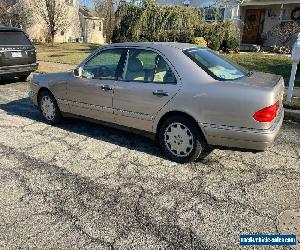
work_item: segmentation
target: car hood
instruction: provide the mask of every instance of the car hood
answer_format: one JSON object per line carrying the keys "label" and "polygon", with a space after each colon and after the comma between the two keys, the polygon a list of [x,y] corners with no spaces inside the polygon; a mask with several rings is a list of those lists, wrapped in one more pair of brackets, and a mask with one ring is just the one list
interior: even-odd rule
{"label": "car hood", "polygon": [[272,88],[278,84],[281,80],[282,76],[266,73],[258,72],[252,72],[249,75],[241,79],[232,81],[232,83],[238,84],[240,85],[256,87],[261,88]]}

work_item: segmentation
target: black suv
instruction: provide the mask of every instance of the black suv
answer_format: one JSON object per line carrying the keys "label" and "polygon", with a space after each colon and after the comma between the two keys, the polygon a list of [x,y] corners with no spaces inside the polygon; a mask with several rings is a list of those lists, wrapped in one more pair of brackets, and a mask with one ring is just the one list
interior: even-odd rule
{"label": "black suv", "polygon": [[32,72],[36,70],[38,65],[36,61],[36,52],[35,48],[28,38],[26,34],[20,29],[12,27],[4,26],[0,26],[0,78],[5,76],[18,77],[21,81],[25,81],[30,74]]}

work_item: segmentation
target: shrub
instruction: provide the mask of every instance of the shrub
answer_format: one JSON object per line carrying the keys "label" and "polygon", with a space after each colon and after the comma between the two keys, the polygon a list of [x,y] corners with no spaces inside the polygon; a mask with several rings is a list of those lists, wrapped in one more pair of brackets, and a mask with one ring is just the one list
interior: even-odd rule
{"label": "shrub", "polygon": [[236,39],[232,38],[227,39],[229,40],[223,40],[221,47],[222,51],[228,53],[235,52],[239,52],[239,44]]}
{"label": "shrub", "polygon": [[273,53],[282,54],[289,54],[291,53],[291,49],[289,47],[283,46],[278,46],[275,45],[271,46],[271,48]]}
{"label": "shrub", "polygon": [[211,37],[209,41],[208,42],[208,47],[211,49],[216,51],[220,49],[221,44],[219,39],[216,37]]}
{"label": "shrub", "polygon": [[205,39],[203,38],[205,37],[194,37],[192,43],[198,45],[202,47],[207,47],[207,43]]}
{"label": "shrub", "polygon": [[[123,1],[122,0],[116,12],[116,22],[112,40],[113,42],[132,41],[158,41],[193,42],[194,37],[202,37],[207,41],[212,40],[212,37],[217,37],[218,42],[225,39],[238,37],[238,30],[232,21],[212,22],[209,23],[203,20],[203,9],[199,8],[186,7],[182,6],[163,6],[155,4],[153,1],[147,1],[147,4],[139,6]],[[213,44],[218,43],[214,41]]]}
{"label": "shrub", "polygon": [[126,41],[138,41],[142,40],[153,41],[168,41],[191,42],[194,35],[195,27],[202,17],[202,11],[198,8],[194,8],[178,6],[161,6],[150,2],[146,5],[140,7],[124,2],[122,2],[116,13],[116,24],[113,37],[113,42],[119,42],[121,38],[126,37]]}
{"label": "shrub", "polygon": [[296,34],[300,33],[300,21],[290,21],[273,27],[271,30],[268,34],[272,37],[274,37],[278,39],[281,44],[281,45],[285,46],[289,45],[288,44],[291,40]]}
{"label": "shrub", "polygon": [[208,41],[215,39],[217,39],[220,41],[232,39],[239,40],[239,31],[236,26],[232,21],[227,20],[223,22],[214,22],[210,23],[202,21],[198,23],[198,25],[195,30],[195,36],[203,37]]}
{"label": "shrub", "polygon": [[229,49],[235,49],[239,47],[239,44],[236,39],[231,38],[227,40],[225,40],[226,42],[226,48]]}

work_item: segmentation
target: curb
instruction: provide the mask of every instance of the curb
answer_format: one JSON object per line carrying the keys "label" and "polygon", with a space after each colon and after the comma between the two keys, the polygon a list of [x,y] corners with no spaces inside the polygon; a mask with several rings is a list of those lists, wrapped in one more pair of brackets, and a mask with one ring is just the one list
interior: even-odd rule
{"label": "curb", "polygon": [[284,120],[289,120],[300,123],[300,110],[285,109],[284,118]]}

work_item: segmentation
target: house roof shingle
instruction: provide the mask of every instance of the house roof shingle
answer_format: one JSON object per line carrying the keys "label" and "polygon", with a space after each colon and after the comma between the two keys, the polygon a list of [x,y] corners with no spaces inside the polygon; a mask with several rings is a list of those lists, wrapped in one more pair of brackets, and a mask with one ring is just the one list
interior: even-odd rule
{"label": "house roof shingle", "polygon": [[86,6],[80,6],[79,9],[79,11],[83,16],[88,18],[99,17],[98,13],[96,11],[91,9]]}

